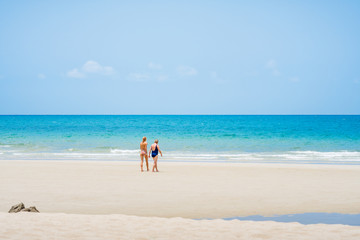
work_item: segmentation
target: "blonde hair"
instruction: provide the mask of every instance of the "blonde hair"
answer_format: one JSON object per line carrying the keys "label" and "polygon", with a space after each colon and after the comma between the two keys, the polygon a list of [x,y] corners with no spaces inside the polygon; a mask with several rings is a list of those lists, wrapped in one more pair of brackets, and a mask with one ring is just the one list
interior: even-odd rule
{"label": "blonde hair", "polygon": [[144,142],[146,141],[146,137],[144,136],[142,139],[143,143]]}
{"label": "blonde hair", "polygon": [[155,143],[158,143],[160,141],[157,139],[156,138]]}

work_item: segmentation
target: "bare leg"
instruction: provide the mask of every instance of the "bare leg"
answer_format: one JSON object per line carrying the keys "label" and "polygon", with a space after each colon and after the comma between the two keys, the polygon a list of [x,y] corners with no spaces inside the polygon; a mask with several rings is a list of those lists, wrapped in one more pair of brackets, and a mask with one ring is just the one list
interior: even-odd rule
{"label": "bare leg", "polygon": [[148,156],[146,153],[145,158],[147,170],[148,172],[149,170],[148,157]]}
{"label": "bare leg", "polygon": [[142,173],[143,171],[143,165],[144,155],[142,154],[140,154],[141,162],[141,166],[140,164],[141,168]]}
{"label": "bare leg", "polygon": [[154,166],[156,170],[156,172],[160,172],[159,171],[157,167],[157,165],[158,155],[154,158]]}

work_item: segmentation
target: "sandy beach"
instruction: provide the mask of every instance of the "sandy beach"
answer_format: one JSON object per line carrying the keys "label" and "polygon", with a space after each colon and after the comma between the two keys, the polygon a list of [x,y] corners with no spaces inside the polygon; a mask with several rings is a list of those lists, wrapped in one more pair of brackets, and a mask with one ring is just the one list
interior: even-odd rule
{"label": "sandy beach", "polygon": [[12,214],[0,213],[0,239],[115,239],[228,239],[272,239],[276,240],[281,239],[324,239],[322,240],[356,239],[360,239],[360,228],[351,226],[318,224],[310,225],[304,225],[297,223],[259,222],[232,220],[233,221],[217,220],[195,220],[180,218],[169,218],[143,217],[120,215],[92,215],[64,214],[60,213],[52,214],[45,213],[35,214],[24,213]]}
{"label": "sandy beach", "polygon": [[142,216],[198,218],[217,218],[254,215],[292,214],[296,213],[317,212],[360,213],[360,166],[253,164],[188,163],[160,163],[159,173],[145,172],[140,172],[139,164],[135,162],[121,162],[43,161],[0,161],[0,212],[5,212],[9,210],[10,206],[22,201],[27,205],[36,205],[41,212],[54,213],[99,214],[121,214]]}
{"label": "sandy beach", "polygon": [[[88,236],[85,230],[95,228],[101,232],[107,223],[115,220],[114,227],[126,225],[125,231],[113,230],[115,237],[120,232],[127,238],[145,239],[150,236],[143,232],[135,234],[137,224],[144,226],[141,231],[152,232],[151,238],[163,238],[162,232],[183,231],[188,233],[174,238],[182,240],[185,236],[199,239],[208,237],[205,232],[229,231],[230,236],[239,239],[247,239],[253,233],[252,239],[272,237],[271,231],[275,231],[277,236],[286,236],[290,233],[300,237],[293,239],[307,239],[303,233],[311,231],[319,240],[323,231],[328,231],[328,239],[346,235],[346,240],[360,236],[360,228],[341,225],[303,225],[296,223],[255,222],[212,220],[190,220],[202,218],[218,218],[254,215],[292,214],[296,213],[317,212],[360,213],[360,166],[256,164],[185,163],[159,163],[159,173],[141,172],[137,162],[63,161],[0,161],[0,209],[3,228],[0,237],[13,236],[18,239],[12,232],[15,225],[21,223],[35,230],[45,222],[50,222],[50,228],[74,229],[66,233],[59,233],[59,237]],[[35,205],[41,213],[6,214],[11,206],[22,201],[27,206]],[[151,229],[154,223],[157,229],[154,233]],[[258,235],[263,231],[267,233],[262,237]],[[225,237],[223,233],[219,233],[218,237]],[[79,219],[70,221],[66,219]]]}

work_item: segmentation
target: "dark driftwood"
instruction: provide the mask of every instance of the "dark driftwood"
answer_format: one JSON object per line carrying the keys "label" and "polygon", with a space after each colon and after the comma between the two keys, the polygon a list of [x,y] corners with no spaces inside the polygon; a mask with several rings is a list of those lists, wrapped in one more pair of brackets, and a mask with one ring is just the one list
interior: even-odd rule
{"label": "dark driftwood", "polygon": [[32,207],[22,209],[21,211],[24,212],[39,212],[36,208],[35,206],[30,206]]}
{"label": "dark driftwood", "polygon": [[9,213],[16,213],[21,211],[21,210],[25,208],[24,204],[23,203],[19,203],[19,204],[12,206],[10,210],[9,209]]}
{"label": "dark driftwood", "polygon": [[22,212],[39,212],[36,208],[35,206],[32,206],[28,208],[25,208],[24,204],[23,203],[19,203],[19,204],[12,206],[10,210],[9,209],[9,213],[16,213],[21,211]]}

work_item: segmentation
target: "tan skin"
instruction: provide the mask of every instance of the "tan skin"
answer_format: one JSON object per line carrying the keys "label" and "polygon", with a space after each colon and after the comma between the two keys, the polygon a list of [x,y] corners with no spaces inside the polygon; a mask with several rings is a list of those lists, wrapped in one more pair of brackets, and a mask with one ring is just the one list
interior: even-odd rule
{"label": "tan skin", "polygon": [[143,173],[143,164],[144,158],[145,158],[147,169],[148,172],[149,170],[148,160],[147,151],[147,146],[146,137],[143,137],[143,139],[141,143],[140,144],[140,149],[141,153],[140,151],[141,165],[141,170]]}
{"label": "tan skin", "polygon": [[[151,145],[149,152],[149,157],[151,156],[151,152],[154,151],[155,151],[157,145],[158,151],[162,157],[162,153],[158,144],[158,140],[155,140],[155,143]],[[159,172],[158,167],[157,169],[157,164],[158,156],[157,154],[154,158],[153,156],[154,163],[153,167],[152,172]]]}

